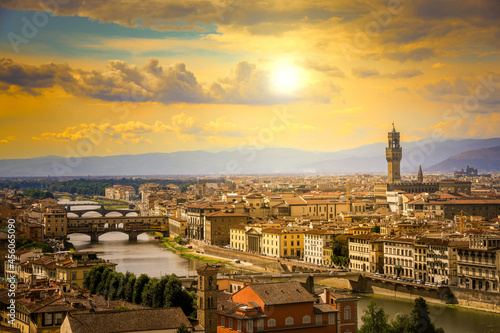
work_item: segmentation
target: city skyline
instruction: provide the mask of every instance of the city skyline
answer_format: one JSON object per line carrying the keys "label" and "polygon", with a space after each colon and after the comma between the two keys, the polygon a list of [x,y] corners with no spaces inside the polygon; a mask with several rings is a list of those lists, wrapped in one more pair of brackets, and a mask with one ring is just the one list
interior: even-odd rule
{"label": "city skyline", "polygon": [[81,157],[201,150],[229,150],[238,147],[282,147],[313,151],[337,151],[385,141],[393,120],[403,142],[427,139],[498,138],[500,93],[498,3],[488,0],[463,2],[459,5],[451,1],[381,1],[337,2],[277,1],[255,4],[245,1],[148,2],[92,1],[10,1],[0,4],[0,102],[2,106],[0,130],[0,157],[6,159],[56,155],[66,157],[74,151]]}

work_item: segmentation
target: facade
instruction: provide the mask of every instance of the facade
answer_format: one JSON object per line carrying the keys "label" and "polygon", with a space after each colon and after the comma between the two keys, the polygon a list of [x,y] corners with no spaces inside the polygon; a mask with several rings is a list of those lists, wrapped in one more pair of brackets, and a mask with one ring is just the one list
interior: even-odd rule
{"label": "facade", "polygon": [[243,214],[230,213],[219,211],[218,211],[204,215],[204,238],[206,243],[212,245],[220,245],[222,246],[230,244],[230,227],[237,225],[245,224],[248,220],[248,216]]}
{"label": "facade", "polygon": [[396,131],[393,122],[393,130],[388,133],[388,146],[386,149],[386,159],[388,163],[388,183],[393,184],[401,181],[400,164],[402,157],[402,149],[400,145],[400,133]]}
{"label": "facade", "polygon": [[187,234],[189,239],[203,240],[204,234],[204,215],[207,214],[212,213],[220,209],[213,207],[209,205],[186,205],[187,211],[187,230],[188,228]]}
{"label": "facade", "polygon": [[[305,228],[292,228],[288,227],[286,228],[271,228],[263,229],[262,234],[262,254],[282,258],[301,258],[303,254],[304,244],[304,236]],[[322,250],[321,252],[321,258],[322,256]]]}
{"label": "facade", "polygon": [[395,237],[393,238],[384,239],[384,273],[387,274],[403,278],[414,279],[414,248],[412,239],[400,237]]}
{"label": "facade", "polygon": [[242,251],[246,251],[246,229],[245,225],[237,225],[230,228],[230,248]]}
{"label": "facade", "polygon": [[178,237],[176,236],[186,237],[187,223],[187,221],[176,217],[169,216],[168,219],[168,228],[170,236],[171,237]]}
{"label": "facade", "polygon": [[43,220],[44,230],[45,236],[52,238],[64,238],[67,234],[68,222],[66,209],[62,206],[58,207],[51,207],[47,208],[43,215]]}
{"label": "facade", "polygon": [[486,291],[500,293],[499,283],[500,259],[500,235],[477,234],[479,235],[469,235],[469,245],[457,247],[457,264],[458,286],[466,289]]}
{"label": "facade", "polygon": [[[352,333],[357,331],[357,326],[354,321],[356,308],[356,302],[351,300],[349,305],[342,305],[337,302],[333,303],[316,303],[315,297],[310,294],[299,282],[284,282],[285,283],[250,284],[232,295],[221,292],[224,298],[220,297],[217,314],[218,319],[218,333],[228,333],[239,332],[243,333],[272,331],[304,333],[315,332],[331,332]],[[343,317],[341,310],[345,309],[349,319]]]}
{"label": "facade", "polygon": [[305,232],[304,237],[304,262],[320,265],[324,265],[324,261],[323,248],[329,246],[333,240],[335,236],[334,232],[330,231],[322,230],[317,230],[313,229]]}
{"label": "facade", "polygon": [[364,234],[362,235],[357,235],[348,237],[349,257],[349,268],[353,271],[377,273],[382,273],[384,262],[383,241],[379,238],[382,236],[375,234]]}
{"label": "facade", "polygon": [[205,333],[218,333],[217,325],[217,296],[218,292],[217,277],[218,269],[207,264],[197,269],[198,279],[198,285],[197,300],[198,308],[197,312],[199,323],[204,329]]}

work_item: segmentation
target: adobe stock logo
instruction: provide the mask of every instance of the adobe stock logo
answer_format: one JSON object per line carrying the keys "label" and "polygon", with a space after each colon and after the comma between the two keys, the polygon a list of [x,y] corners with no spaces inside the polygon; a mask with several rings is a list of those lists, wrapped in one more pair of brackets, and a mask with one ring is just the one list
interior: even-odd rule
{"label": "adobe stock logo", "polygon": [[38,35],[40,29],[44,27],[48,24],[51,12],[53,15],[58,13],[61,5],[67,4],[70,0],[40,0],[39,3],[41,10],[34,13],[31,18],[24,16],[21,19],[21,23],[20,34],[11,31],[6,35],[15,53],[19,53],[19,46],[22,44],[27,44]]}

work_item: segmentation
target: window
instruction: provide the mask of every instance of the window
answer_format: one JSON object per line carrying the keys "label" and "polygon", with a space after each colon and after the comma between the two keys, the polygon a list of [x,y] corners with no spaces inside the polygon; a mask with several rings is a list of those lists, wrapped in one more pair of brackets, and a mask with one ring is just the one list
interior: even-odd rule
{"label": "window", "polygon": [[349,306],[345,306],[344,309],[344,320],[350,320],[351,318],[351,307]]}
{"label": "window", "polygon": [[275,327],[276,325],[276,320],[271,318],[272,319],[269,319],[267,324],[269,328],[270,327]]}
{"label": "window", "polygon": [[44,316],[44,326],[51,326],[52,324],[52,313],[45,313]]}
{"label": "window", "polygon": [[229,326],[228,324],[230,330],[234,329],[233,328],[233,320],[232,318],[228,318],[228,322]]}
{"label": "window", "polygon": [[76,280],[77,278],[77,272],[72,272],[72,280]]}
{"label": "window", "polygon": [[334,313],[330,313],[329,315],[328,313],[328,321],[329,325],[331,325],[335,324],[335,315]]}
{"label": "window", "polygon": [[221,327],[225,328],[223,327],[225,327],[225,317],[223,316],[221,316]]}
{"label": "window", "polygon": [[287,317],[285,321],[285,325],[293,325],[293,318],[291,317]]}
{"label": "window", "polygon": [[248,320],[246,323],[246,331],[249,332],[253,332],[253,324],[254,324],[253,320]]}
{"label": "window", "polygon": [[321,314],[317,314],[316,317],[316,325],[321,325],[322,323],[322,316]]}
{"label": "window", "polygon": [[303,317],[303,322],[304,324],[311,323],[311,317],[307,315]]}
{"label": "window", "polygon": [[62,317],[63,317],[62,313],[55,313],[55,317],[54,322],[55,320],[55,325],[61,325],[62,323]]}
{"label": "window", "polygon": [[264,319],[258,319],[257,322],[257,330],[260,331],[264,330]]}
{"label": "window", "polygon": [[242,331],[242,322],[243,321],[239,320],[237,322],[237,331],[240,332]]}

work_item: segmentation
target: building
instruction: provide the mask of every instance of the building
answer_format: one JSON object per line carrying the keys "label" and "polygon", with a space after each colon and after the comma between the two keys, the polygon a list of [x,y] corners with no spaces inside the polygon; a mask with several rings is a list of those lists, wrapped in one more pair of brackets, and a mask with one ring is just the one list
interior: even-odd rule
{"label": "building", "polygon": [[46,237],[55,238],[65,238],[67,234],[68,222],[66,209],[62,205],[57,207],[52,207],[46,208],[46,210],[43,214],[44,233]]}
{"label": "building", "polygon": [[356,301],[351,299],[349,303],[334,302],[330,303],[316,303],[316,298],[311,294],[298,282],[283,282],[277,283],[250,284],[232,295],[220,291],[217,309],[218,333],[223,333],[242,332],[240,333],[273,331],[303,333],[330,332],[352,333],[357,331],[356,316]]}
{"label": "building", "polygon": [[400,164],[402,157],[402,149],[400,145],[400,133],[396,131],[393,122],[393,130],[388,133],[388,147],[386,147],[386,159],[388,163],[388,183],[393,184],[401,181]]}
{"label": "building", "polygon": [[187,235],[186,231],[187,229],[187,221],[177,217],[169,216],[168,219],[168,228],[170,237],[178,237],[176,236],[186,237]]}
{"label": "building", "polygon": [[324,261],[323,248],[329,246],[335,237],[335,233],[332,231],[313,229],[305,232],[304,237],[304,262],[320,265],[324,265]]}
{"label": "building", "polygon": [[216,208],[209,205],[187,205],[187,234],[189,239],[203,240],[204,234],[204,216],[207,214],[212,213],[219,210],[219,208]]}
{"label": "building", "polygon": [[197,269],[198,279],[197,306],[197,312],[199,324],[203,327],[206,333],[217,333],[218,329],[217,308],[218,304],[217,297],[218,292],[217,277],[218,269],[207,264]]}
{"label": "building", "polygon": [[383,273],[384,257],[383,246],[383,242],[380,235],[376,234],[361,234],[363,235],[348,236],[349,258],[349,268],[354,271],[377,273]]}
{"label": "building", "polygon": [[486,291],[500,293],[499,283],[500,259],[500,235],[484,234],[471,234],[469,237],[469,244],[464,246],[457,246],[456,249],[457,250],[458,286],[466,289]]}
{"label": "building", "polygon": [[246,246],[246,226],[244,225],[238,225],[230,227],[230,248],[242,251],[247,251]]}
{"label": "building", "polygon": [[246,224],[248,220],[248,216],[243,214],[223,212],[224,211],[217,211],[215,212],[206,214],[204,217],[204,238],[206,243],[212,245],[222,245],[222,246],[230,244],[230,227],[237,225]]}
{"label": "building", "polygon": [[[279,228],[273,227],[262,230],[262,254],[279,258],[300,258],[303,256],[305,228],[297,228],[289,227]],[[321,258],[323,257],[321,249]]]}
{"label": "building", "polygon": [[393,238],[388,238],[383,240],[384,246],[383,245],[384,253],[384,273],[387,274],[403,278],[414,279],[414,245],[413,247],[414,240],[409,238],[399,237],[395,237]]}

